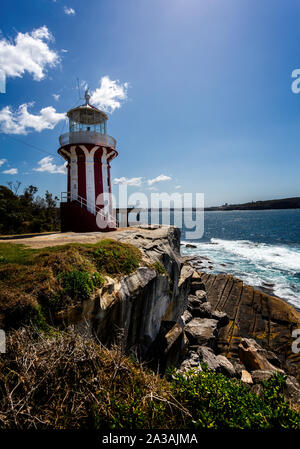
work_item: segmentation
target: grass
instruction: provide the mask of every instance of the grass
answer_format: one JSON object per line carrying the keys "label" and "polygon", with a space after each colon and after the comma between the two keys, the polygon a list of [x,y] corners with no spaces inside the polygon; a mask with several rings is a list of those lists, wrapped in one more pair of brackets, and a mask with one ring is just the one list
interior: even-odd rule
{"label": "grass", "polygon": [[0,327],[4,329],[17,328],[31,319],[41,321],[41,313],[44,314],[45,320],[51,320],[61,309],[81,302],[91,297],[96,290],[102,287],[105,275],[116,277],[129,274],[136,270],[142,261],[141,253],[138,249],[131,245],[109,239],[105,239],[96,244],[78,244],[74,243],[66,245],[36,249],[28,248],[21,244],[0,243]]}
{"label": "grass", "polygon": [[168,273],[164,266],[159,262],[157,261],[152,265],[151,265],[155,271],[159,274],[166,275],[168,275]]}
{"label": "grass", "polygon": [[13,263],[21,265],[33,263],[34,257],[38,250],[33,249],[29,248],[22,244],[2,243],[1,241],[0,246],[0,266],[4,264]]}
{"label": "grass", "polygon": [[108,239],[107,239],[100,242],[97,247],[93,254],[94,260],[99,271],[104,272],[111,275],[116,274],[129,274],[137,269],[141,261],[141,254],[138,248],[131,245],[122,243]]}

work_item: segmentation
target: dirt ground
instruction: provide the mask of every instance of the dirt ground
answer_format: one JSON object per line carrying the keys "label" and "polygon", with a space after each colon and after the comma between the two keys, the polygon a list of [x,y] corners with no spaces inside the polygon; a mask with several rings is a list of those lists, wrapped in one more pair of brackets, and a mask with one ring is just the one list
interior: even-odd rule
{"label": "dirt ground", "polygon": [[116,231],[104,232],[98,232],[76,233],[72,232],[62,233],[57,233],[34,235],[12,236],[13,237],[6,236],[0,237],[0,242],[20,244],[23,244],[30,247],[35,248],[51,247],[52,246],[63,245],[71,243],[96,243],[101,240],[109,238],[119,240],[125,234],[131,233],[137,230],[137,228],[120,228]]}

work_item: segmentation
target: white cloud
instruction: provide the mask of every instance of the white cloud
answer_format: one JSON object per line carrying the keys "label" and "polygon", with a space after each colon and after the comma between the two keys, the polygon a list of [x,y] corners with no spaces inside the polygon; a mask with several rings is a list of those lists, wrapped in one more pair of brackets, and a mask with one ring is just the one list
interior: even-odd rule
{"label": "white cloud", "polygon": [[74,9],[70,7],[70,8],[66,6],[64,8],[64,13],[67,15],[75,15],[75,11]]}
{"label": "white cloud", "polygon": [[176,187],[175,185],[175,189],[177,189],[177,190],[181,188],[181,185],[177,185]]}
{"label": "white cloud", "polygon": [[52,95],[55,100],[58,101],[60,97],[60,94],[54,94]]}
{"label": "white cloud", "polygon": [[45,77],[46,66],[53,67],[59,63],[59,57],[57,53],[49,48],[47,41],[52,41],[53,37],[46,26],[43,26],[28,33],[23,33],[19,32],[13,42],[5,39],[4,38],[0,39],[0,67],[5,72],[7,77],[22,77],[26,71],[31,74],[35,80],[40,81]]}
{"label": "white cloud", "polygon": [[10,168],[12,169],[8,169],[1,172],[4,174],[6,174],[13,175],[18,174],[18,169],[16,168]]}
{"label": "white cloud", "polygon": [[121,83],[117,80],[112,80],[107,76],[103,76],[100,81],[100,87],[91,93],[91,103],[100,109],[106,112],[112,113],[116,109],[121,108],[121,102],[127,100],[127,92],[129,85],[127,82]]}
{"label": "white cloud", "polygon": [[5,163],[7,162],[7,159],[3,158],[4,159],[0,159],[0,167]]}
{"label": "white cloud", "polygon": [[51,161],[53,161],[53,157],[49,156],[42,158],[38,163],[39,168],[35,168],[32,170],[39,172],[47,172],[53,174],[64,174],[68,171],[66,171],[66,166],[67,162],[59,166],[58,166]]}
{"label": "white cloud", "polygon": [[51,106],[43,108],[40,110],[39,114],[35,115],[28,112],[28,107],[32,107],[33,103],[19,105],[19,108],[14,112],[9,105],[0,110],[0,132],[7,134],[21,134],[25,135],[31,131],[35,131],[40,132],[45,129],[53,129],[57,123],[65,119],[65,113],[57,113],[55,109]]}
{"label": "white cloud", "polygon": [[170,177],[162,174],[156,177],[157,178],[150,179],[147,181],[149,186],[150,186],[156,183],[164,181],[168,181],[172,179],[171,177]]}
{"label": "white cloud", "polygon": [[130,178],[123,177],[119,178],[115,178],[113,181],[113,184],[117,185],[121,184],[125,184],[131,186],[141,186],[142,181],[142,177]]}

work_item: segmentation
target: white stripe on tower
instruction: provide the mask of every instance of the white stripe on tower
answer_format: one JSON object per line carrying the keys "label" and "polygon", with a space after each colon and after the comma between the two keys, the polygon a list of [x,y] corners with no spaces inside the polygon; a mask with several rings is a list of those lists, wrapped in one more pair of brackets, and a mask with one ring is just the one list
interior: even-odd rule
{"label": "white stripe on tower", "polygon": [[76,200],[78,196],[78,166],[77,161],[76,146],[72,146],[70,150],[71,155],[70,160],[70,170],[71,182],[70,180],[71,188],[71,197]]}
{"label": "white stripe on tower", "polygon": [[102,182],[105,204],[104,209],[105,213],[111,215],[111,204],[108,186],[108,166],[107,159],[110,153],[108,155],[107,153],[107,149],[103,147],[102,160],[101,158],[102,174]]}
{"label": "white stripe on tower", "polygon": [[94,167],[94,155],[95,151],[100,147],[98,146],[94,146],[90,153],[84,145],[80,145],[80,148],[84,151],[85,155],[86,178],[86,194],[87,208],[91,213],[95,214],[95,188]]}

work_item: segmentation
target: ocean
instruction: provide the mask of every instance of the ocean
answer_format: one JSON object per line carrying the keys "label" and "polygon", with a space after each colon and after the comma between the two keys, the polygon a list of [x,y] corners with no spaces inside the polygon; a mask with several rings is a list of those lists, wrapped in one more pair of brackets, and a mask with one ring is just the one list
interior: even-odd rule
{"label": "ocean", "polygon": [[[181,251],[183,255],[208,258],[206,271],[213,273],[229,273],[239,278],[248,284],[268,291],[290,303],[300,310],[300,209],[288,210],[236,211],[217,211],[204,213],[204,234],[201,239],[191,240],[186,239],[186,229],[182,225],[182,244]],[[197,247],[186,248],[187,242]]]}

